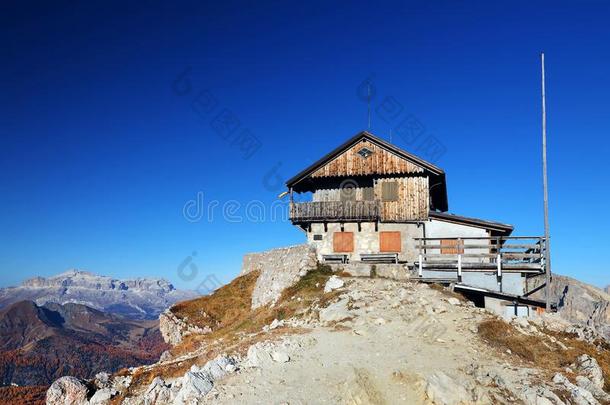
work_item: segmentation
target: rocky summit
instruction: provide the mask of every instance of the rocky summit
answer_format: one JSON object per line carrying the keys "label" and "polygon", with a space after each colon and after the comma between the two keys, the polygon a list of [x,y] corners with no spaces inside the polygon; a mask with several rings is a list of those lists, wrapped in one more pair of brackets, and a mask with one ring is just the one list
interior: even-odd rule
{"label": "rocky summit", "polygon": [[77,404],[157,404],[161,405],[206,404],[416,404],[461,405],[468,404],[597,405],[610,403],[610,345],[596,329],[581,323],[573,323],[558,313],[543,314],[533,319],[519,318],[503,319],[446,288],[414,281],[352,276],[335,272],[324,266],[308,269],[289,284],[268,304],[260,305],[260,280],[269,279],[276,267],[264,265],[245,273],[211,295],[174,305],[160,318],[165,337],[173,346],[154,364],[132,368],[126,372],[102,375],[90,380],[79,380],[65,377],[56,381],[47,392],[47,405],[63,404],[68,397]]}
{"label": "rocky summit", "polygon": [[60,304],[77,303],[109,313],[117,314],[134,319],[156,319],[161,312],[176,302],[194,297],[195,293],[190,291],[178,290],[170,283],[163,279],[148,279],[142,278],[122,280],[78,270],[71,270],[49,278],[37,277],[25,281],[18,287],[0,288],[0,309],[20,301],[28,300],[40,305],[53,302]]}
{"label": "rocky summit", "polygon": [[[608,294],[608,287],[604,290],[590,285],[569,277],[558,275],[554,275],[550,293],[552,302],[556,302],[558,311],[564,318],[572,322],[588,326],[604,336],[610,340],[610,294]],[[545,291],[539,291],[532,295],[543,300]]]}

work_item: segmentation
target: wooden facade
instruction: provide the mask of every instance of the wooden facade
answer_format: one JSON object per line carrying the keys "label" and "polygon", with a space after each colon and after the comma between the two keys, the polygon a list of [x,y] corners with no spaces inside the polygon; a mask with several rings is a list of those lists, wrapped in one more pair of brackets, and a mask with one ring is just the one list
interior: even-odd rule
{"label": "wooden facade", "polygon": [[[311,178],[327,177],[377,175],[405,174],[416,173],[424,173],[423,168],[393,153],[370,141],[363,141],[354,145],[311,174]],[[358,153],[364,148],[368,149],[371,153],[369,157],[364,157]]]}
{"label": "wooden facade", "polygon": [[[427,220],[430,210],[446,206],[446,187],[444,181],[444,172],[435,166],[393,146],[367,132],[363,132],[350,140],[287,182],[291,194],[290,218],[296,223],[345,221],[407,222]],[[301,193],[310,191],[312,196],[311,202],[293,202],[292,195],[294,191]]]}
{"label": "wooden facade", "polygon": [[[382,221],[404,221],[423,220],[428,218],[429,204],[428,177],[420,176],[418,177],[386,178],[377,180],[377,185],[375,188],[375,193],[376,199],[381,201],[382,208],[381,217]],[[394,182],[398,187],[398,198],[394,201],[387,201],[383,198],[381,185]]]}
{"label": "wooden facade", "polygon": [[[317,206],[323,206],[323,203],[334,203],[363,202],[362,207],[364,208],[366,202],[377,201],[379,209],[379,221],[407,221],[427,219],[429,210],[428,178],[423,176],[415,177],[397,177],[374,179],[371,187],[352,187],[353,183],[349,183],[349,187],[328,189],[318,189],[312,193],[312,202],[321,203]],[[335,205],[347,206],[350,204],[336,204]],[[387,192],[395,190],[395,197],[393,192]],[[351,204],[355,207],[359,204]]]}

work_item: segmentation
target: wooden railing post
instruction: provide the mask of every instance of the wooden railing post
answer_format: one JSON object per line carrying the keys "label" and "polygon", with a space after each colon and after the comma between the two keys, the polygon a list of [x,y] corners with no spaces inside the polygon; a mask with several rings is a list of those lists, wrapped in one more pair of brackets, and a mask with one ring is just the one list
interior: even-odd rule
{"label": "wooden railing post", "polygon": [[545,260],[546,254],[546,239],[541,237],[539,240],[540,249],[540,256],[541,270],[545,275],[546,273],[546,264]]}
{"label": "wooden railing post", "polygon": [[501,254],[498,249],[497,260],[497,280],[500,293],[501,291],[502,293],[502,261]]}
{"label": "wooden railing post", "polygon": [[461,282],[462,280],[462,254],[465,253],[465,247],[461,244],[463,243],[461,238],[457,239],[456,253],[458,254],[457,261],[457,271],[458,281]]}
{"label": "wooden railing post", "polygon": [[458,281],[461,282],[462,282],[462,257],[461,253],[458,253],[457,270],[458,270],[457,275],[458,273]]}

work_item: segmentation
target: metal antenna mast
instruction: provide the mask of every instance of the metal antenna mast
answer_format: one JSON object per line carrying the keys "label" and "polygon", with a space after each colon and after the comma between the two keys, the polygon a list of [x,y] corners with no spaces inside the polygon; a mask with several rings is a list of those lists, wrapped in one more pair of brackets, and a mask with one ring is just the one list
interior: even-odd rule
{"label": "metal antenna mast", "polygon": [[371,101],[371,91],[370,82],[368,82],[367,85],[367,92],[368,92],[367,96],[367,100],[368,118],[368,125],[367,129],[370,130],[371,126],[371,105],[370,107]]}
{"label": "metal antenna mast", "polygon": [[551,306],[550,296],[551,292],[551,269],[550,246],[549,228],[548,209],[548,192],[547,169],[547,153],[546,130],[546,109],[545,86],[545,64],[544,53],[541,53],[542,85],[542,152],[543,174],[543,193],[544,215],[545,248],[546,282],[546,310],[550,312]]}

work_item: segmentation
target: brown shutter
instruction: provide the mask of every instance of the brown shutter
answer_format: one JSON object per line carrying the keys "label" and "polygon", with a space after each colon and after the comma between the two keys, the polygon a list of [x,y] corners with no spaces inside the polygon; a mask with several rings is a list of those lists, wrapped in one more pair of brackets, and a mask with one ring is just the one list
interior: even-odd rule
{"label": "brown shutter", "polygon": [[443,239],[445,240],[441,240],[441,254],[463,254],[464,252],[463,242],[462,242],[458,244],[458,240],[452,239]]}
{"label": "brown shutter", "polygon": [[397,231],[384,231],[379,233],[380,241],[380,252],[390,252],[397,253],[401,252],[401,232]]}
{"label": "brown shutter", "polygon": [[333,235],[333,246],[334,252],[339,253],[346,253],[354,251],[354,243],[353,232],[335,232]]}

